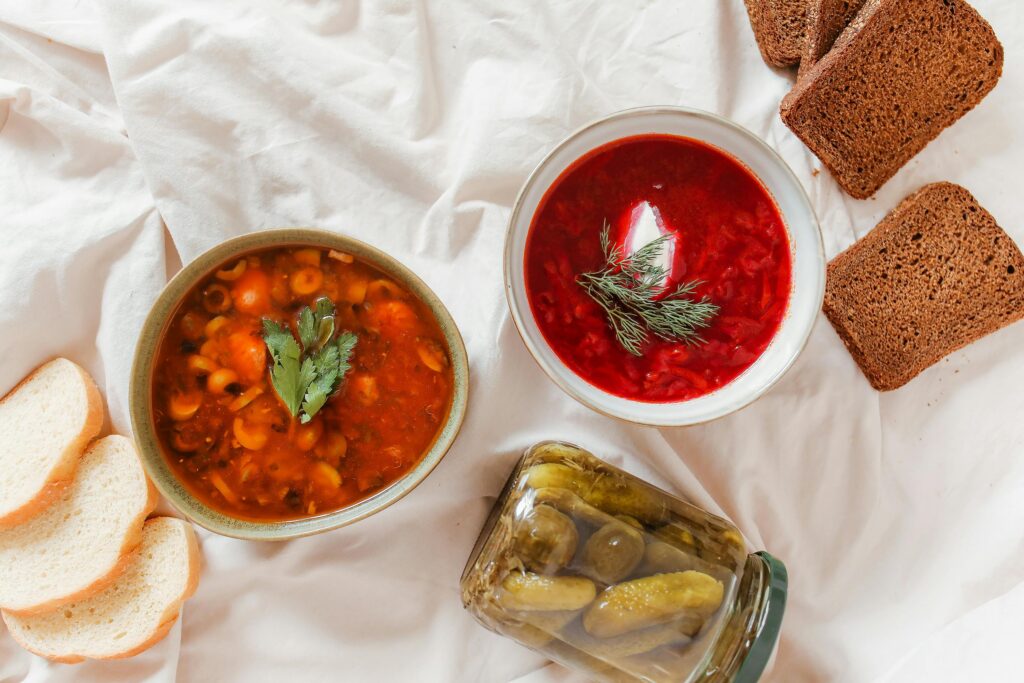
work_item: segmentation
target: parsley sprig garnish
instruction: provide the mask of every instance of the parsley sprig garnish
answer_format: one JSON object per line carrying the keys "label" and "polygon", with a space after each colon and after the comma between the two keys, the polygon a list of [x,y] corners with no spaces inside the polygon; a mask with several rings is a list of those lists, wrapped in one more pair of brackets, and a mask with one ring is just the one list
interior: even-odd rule
{"label": "parsley sprig garnish", "polygon": [[606,220],[599,237],[606,264],[601,270],[582,274],[576,280],[605,312],[610,326],[621,346],[633,355],[640,356],[650,334],[667,341],[679,341],[690,344],[704,342],[698,331],[707,327],[720,309],[705,296],[699,300],[689,297],[702,282],[693,281],[682,284],[665,297],[657,298],[663,291],[663,282],[668,273],[657,261],[669,235],[663,235],[628,256],[623,255],[621,247],[611,244],[609,226]]}
{"label": "parsley sprig garnish", "polygon": [[350,360],[358,338],[351,331],[344,331],[335,338],[335,307],[329,298],[323,297],[316,301],[315,311],[308,306],[301,308],[297,322],[298,342],[287,327],[268,319],[263,320],[264,340],[272,358],[271,379],[273,387],[293,417],[298,417],[302,423],[308,423],[337,388],[350,368]]}

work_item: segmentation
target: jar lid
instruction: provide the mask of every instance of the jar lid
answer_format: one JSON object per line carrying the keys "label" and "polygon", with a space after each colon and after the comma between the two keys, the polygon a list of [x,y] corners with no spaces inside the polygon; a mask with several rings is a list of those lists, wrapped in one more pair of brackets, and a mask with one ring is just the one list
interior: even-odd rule
{"label": "jar lid", "polygon": [[733,683],[756,683],[760,678],[773,652],[779,636],[788,590],[788,573],[784,564],[766,552],[762,551],[754,554],[764,562],[768,577],[768,589],[765,594],[763,616],[757,632],[745,658]]}

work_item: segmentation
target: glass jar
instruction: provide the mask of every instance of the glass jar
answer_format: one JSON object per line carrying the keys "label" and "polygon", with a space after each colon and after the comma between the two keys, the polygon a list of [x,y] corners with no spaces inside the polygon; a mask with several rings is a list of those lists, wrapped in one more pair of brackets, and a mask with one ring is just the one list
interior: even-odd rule
{"label": "glass jar", "polygon": [[516,466],[486,522],[461,578],[462,603],[481,624],[561,663],[603,681],[632,682],[758,681],[776,643],[786,600],[787,577],[784,565],[766,553],[747,554],[741,535],[733,525],[604,462],[579,447],[559,442],[543,442],[529,449]]}

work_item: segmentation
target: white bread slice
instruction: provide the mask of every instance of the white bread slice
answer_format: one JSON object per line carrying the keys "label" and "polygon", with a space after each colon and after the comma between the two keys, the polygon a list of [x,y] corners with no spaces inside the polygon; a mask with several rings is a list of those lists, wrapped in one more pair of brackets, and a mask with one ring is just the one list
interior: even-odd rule
{"label": "white bread slice", "polygon": [[19,613],[40,613],[102,591],[123,572],[140,542],[144,521],[157,502],[157,494],[147,478],[131,441],[123,436],[112,435],[93,442],[82,457],[75,480],[56,502],[39,515],[21,525],[0,531],[0,608]]}
{"label": "white bread slice", "polygon": [[133,656],[152,646],[164,637],[178,617],[183,602],[193,594],[198,584],[200,568],[200,555],[197,540],[191,525],[176,518],[158,517],[146,522],[139,552],[123,575],[102,593],[42,615],[22,617],[4,612],[3,617],[11,634],[20,645],[32,652],[58,662],[77,663],[85,658],[113,659]]}
{"label": "white bread slice", "polygon": [[104,418],[103,400],[93,380],[82,368],[67,359],[57,358],[37,368],[0,401],[0,529],[8,528],[24,522],[41,512],[58,498],[73,478],[80,457],[87,444],[100,431]]}

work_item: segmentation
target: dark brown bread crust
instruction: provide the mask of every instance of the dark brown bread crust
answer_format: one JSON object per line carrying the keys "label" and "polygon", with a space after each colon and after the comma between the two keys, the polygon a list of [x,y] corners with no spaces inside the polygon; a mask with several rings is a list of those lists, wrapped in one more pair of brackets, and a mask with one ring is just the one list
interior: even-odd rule
{"label": "dark brown bread crust", "polygon": [[833,46],[839,36],[864,5],[865,0],[810,0],[807,12],[807,23],[805,45],[799,68],[799,77],[803,77]]}
{"label": "dark brown bread crust", "polygon": [[977,105],[1001,78],[1004,50],[988,23],[963,0],[870,0],[836,42],[832,50],[802,77],[781,105],[783,122],[814,152],[851,196],[867,199],[934,138]]}
{"label": "dark brown bread crust", "polygon": [[763,58],[768,64],[778,67],[785,67],[798,64],[803,54],[807,7],[810,0],[744,0],[755,36]]}
{"label": "dark brown bread crust", "polygon": [[905,200],[870,233],[830,262],[823,310],[872,386],[881,391],[896,389],[944,357],[982,337],[1024,317],[1024,257],[1015,243],[966,189],[950,183],[930,184]]}

